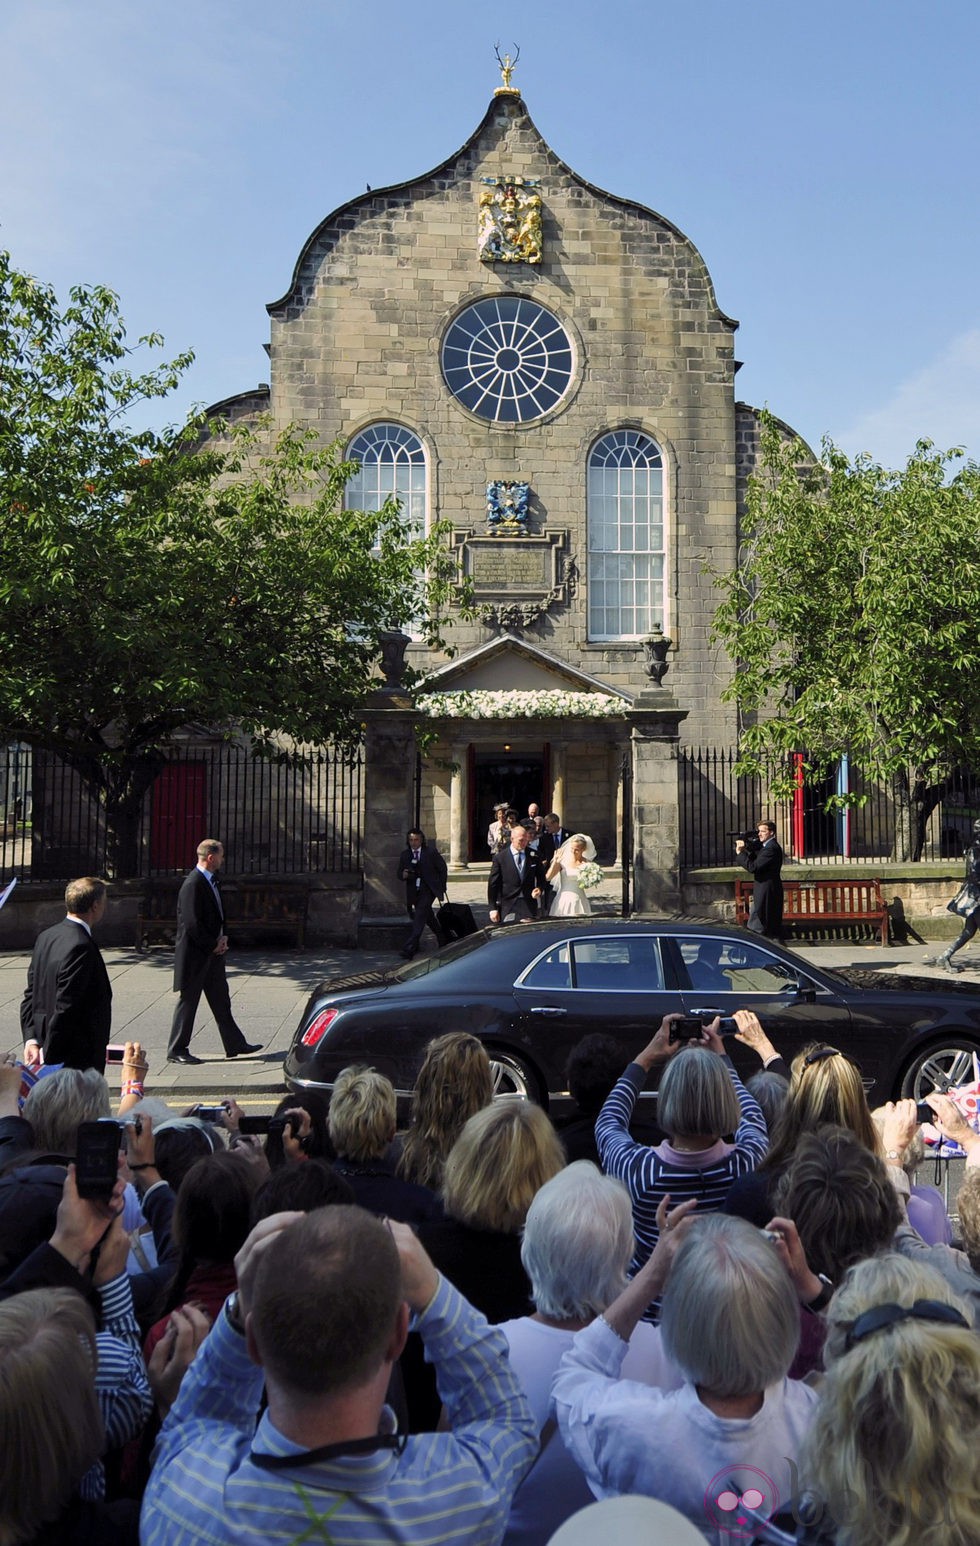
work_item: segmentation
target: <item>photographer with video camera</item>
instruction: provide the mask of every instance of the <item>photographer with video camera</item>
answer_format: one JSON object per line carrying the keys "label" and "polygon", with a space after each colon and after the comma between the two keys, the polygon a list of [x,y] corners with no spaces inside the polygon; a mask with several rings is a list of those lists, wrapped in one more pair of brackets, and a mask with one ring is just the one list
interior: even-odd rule
{"label": "photographer with video camera", "polygon": [[781,876],[783,851],[777,841],[775,825],[771,821],[763,820],[757,826],[757,841],[747,832],[736,838],[735,849],[736,861],[751,873],[753,878],[753,902],[747,926],[749,930],[773,939],[782,939],[783,891]]}
{"label": "photographer with video camera", "polygon": [[[718,1016],[705,1026],[696,1018],[667,1014],[653,1038],[628,1066],[606,1100],[596,1124],[596,1140],[603,1171],[625,1183],[632,1202],[636,1248],[630,1270],[635,1274],[654,1250],[659,1236],[657,1209],[666,1195],[676,1204],[696,1198],[698,1214],[720,1209],[734,1180],[758,1166],[768,1149],[768,1134],[762,1110],[743,1085],[728,1055],[720,1031],[741,1036],[754,1016],[740,1010],[725,1027]],[[658,1123],[669,1138],[652,1148],[635,1142],[628,1129],[634,1107],[651,1067],[665,1063],[658,1090]],[[723,1134],[735,1134],[732,1142],[725,1141]]]}

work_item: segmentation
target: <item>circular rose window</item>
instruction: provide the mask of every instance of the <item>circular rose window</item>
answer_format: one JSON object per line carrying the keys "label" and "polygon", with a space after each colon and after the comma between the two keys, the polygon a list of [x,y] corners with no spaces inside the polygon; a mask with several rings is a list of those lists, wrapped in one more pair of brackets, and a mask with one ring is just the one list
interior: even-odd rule
{"label": "circular rose window", "polygon": [[541,417],[556,405],[568,389],[572,377],[573,353],[571,340],[558,319],[541,305],[525,298],[499,296],[474,303],[457,316],[446,333],[442,350],[442,370],[449,389],[462,405],[481,418],[496,423],[521,423]]}

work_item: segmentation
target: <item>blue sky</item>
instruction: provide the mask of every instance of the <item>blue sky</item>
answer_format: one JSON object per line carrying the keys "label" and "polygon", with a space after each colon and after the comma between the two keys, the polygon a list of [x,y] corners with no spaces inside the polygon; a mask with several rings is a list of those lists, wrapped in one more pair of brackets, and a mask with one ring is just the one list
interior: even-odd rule
{"label": "blue sky", "polygon": [[980,8],[975,1],[840,0],[679,4],[496,4],[323,0],[5,0],[0,10],[1,114],[6,149],[0,169],[0,239],[17,263],[65,291],[73,282],[105,282],[118,292],[131,335],[159,329],[171,352],[192,346],[198,359],[165,417],[268,380],[266,303],[284,292],[302,241],[328,212],[360,192],[420,175],[444,159],[472,133],[499,81],[492,48],[522,49],[515,77],[539,130],[563,159],[592,183],[655,208],[691,236],[709,265],[721,308],[740,320],[738,396],[770,407],[814,443],[827,432],[847,449],[899,466],[922,435],[980,457],[980,199],[978,191]]}

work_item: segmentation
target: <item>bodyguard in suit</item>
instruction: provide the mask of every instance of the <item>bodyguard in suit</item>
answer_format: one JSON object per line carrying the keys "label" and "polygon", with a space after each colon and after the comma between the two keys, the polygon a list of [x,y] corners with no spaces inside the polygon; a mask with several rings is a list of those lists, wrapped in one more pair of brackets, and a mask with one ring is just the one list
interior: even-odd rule
{"label": "bodyguard in suit", "polygon": [[67,918],[40,933],[34,947],[19,1017],[25,1041],[25,1061],[34,1061],[39,1048],[46,1064],[60,1064],[81,1070],[94,1068],[103,1073],[110,1030],[112,989],[102,955],[92,936],[92,929],[102,919],[106,905],[106,885],[97,878],[88,877],[71,881],[65,891]]}
{"label": "bodyguard in suit", "polygon": [[516,824],[512,830],[510,845],[497,853],[492,860],[488,888],[489,917],[492,924],[508,924],[537,918],[544,881],[539,857],[527,847],[532,833],[526,828]]}
{"label": "bodyguard in suit", "polygon": [[216,876],[224,860],[223,844],[213,839],[205,839],[197,846],[198,863],[182,883],[177,902],[177,930],[174,969],[174,990],[180,995],[173,1019],[167,1058],[172,1062],[195,1065],[203,1061],[188,1051],[195,1018],[202,992],[216,1021],[226,1057],[231,1058],[261,1050],[260,1044],[248,1044],[233,1016],[225,969],[225,957],[228,947],[223,906]]}
{"label": "bodyguard in suit", "polygon": [[406,888],[406,908],[413,927],[400,954],[410,960],[418,951],[423,931],[427,926],[436,937],[438,946],[447,943],[433,912],[433,903],[447,891],[448,871],[445,859],[435,848],[428,848],[424,833],[415,828],[407,833],[407,847],[403,850],[398,862],[398,874]]}
{"label": "bodyguard in suit", "polygon": [[751,854],[742,840],[736,842],[736,860],[753,875],[753,902],[747,925],[748,929],[774,939],[782,938],[783,890],[781,878],[783,851],[776,839],[774,823],[762,820],[756,829],[760,844],[759,850]]}

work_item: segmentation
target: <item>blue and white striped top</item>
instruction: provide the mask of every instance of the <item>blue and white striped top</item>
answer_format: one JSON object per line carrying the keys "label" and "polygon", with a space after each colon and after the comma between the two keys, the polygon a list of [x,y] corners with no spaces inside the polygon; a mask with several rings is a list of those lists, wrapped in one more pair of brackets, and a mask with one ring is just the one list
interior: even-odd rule
{"label": "blue and white striped top", "polygon": [[179,1396],[162,1430],[141,1515],[141,1546],[248,1546],[278,1542],[360,1546],[380,1542],[427,1546],[456,1542],[472,1546],[498,1546],[506,1526],[512,1495],[538,1450],[536,1425],[507,1358],[506,1339],[442,1277],[435,1297],[415,1323],[435,1370],[452,1431],[409,1437],[401,1454],[389,1449],[310,1462],[283,1470],[262,1470],[251,1454],[303,1454],[303,1450],[276,1430],[267,1411],[255,1427],[264,1375],[248,1358],[244,1342],[221,1313],[182,1384]]}

